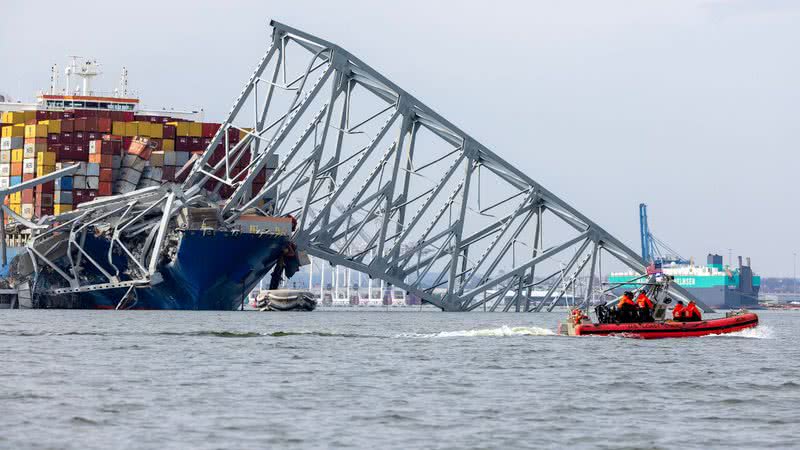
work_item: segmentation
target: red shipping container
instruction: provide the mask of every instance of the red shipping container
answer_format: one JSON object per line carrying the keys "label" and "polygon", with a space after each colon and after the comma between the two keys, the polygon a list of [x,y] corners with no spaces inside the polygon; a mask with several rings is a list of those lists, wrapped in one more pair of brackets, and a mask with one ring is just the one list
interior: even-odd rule
{"label": "red shipping container", "polygon": [[239,142],[239,130],[235,128],[229,128],[227,132],[228,136],[228,140],[230,144],[234,144]]}
{"label": "red shipping container", "polygon": [[83,117],[80,117],[74,120],[74,131],[77,132],[83,132],[88,131],[86,121],[87,119]]}
{"label": "red shipping container", "polygon": [[[100,118],[109,119],[109,125],[110,123],[111,115],[111,111],[104,110],[100,110],[97,115],[99,119]],[[98,127],[100,123],[98,120]]]}
{"label": "red shipping container", "polygon": [[71,160],[73,152],[74,146],[73,144],[63,144],[53,149],[56,153],[57,160],[60,161]]}
{"label": "red shipping container", "polygon": [[78,144],[88,144],[88,133],[83,131],[76,131],[74,134],[73,143]]}
{"label": "red shipping container", "polygon": [[266,180],[266,168],[263,168],[262,170],[258,172],[254,178],[254,183],[257,182],[264,183]]}
{"label": "red shipping container", "polygon": [[176,137],[176,127],[171,125],[164,125],[163,128],[163,139],[175,139]]}
{"label": "red shipping container", "polygon": [[[44,110],[37,110],[36,113],[36,120],[39,121],[45,120],[49,120],[49,118],[48,111]],[[25,203],[24,200],[23,203]]]}
{"label": "red shipping container", "polygon": [[122,141],[122,137],[117,135],[107,134],[103,134],[102,136],[102,140],[105,141],[109,141],[113,142],[114,141]]}
{"label": "red shipping container", "polygon": [[108,182],[100,181],[98,185],[97,195],[100,196],[108,196],[112,195],[112,188],[113,184],[112,182]]}
{"label": "red shipping container", "polygon": [[54,181],[50,181],[36,186],[35,189],[37,196],[40,194],[53,194],[54,190]]}
{"label": "red shipping container", "polygon": [[87,135],[89,141],[94,140],[98,140],[101,138],[102,134],[98,132],[88,132]]}
{"label": "red shipping container", "polygon": [[59,134],[49,134],[48,137],[48,144],[52,145],[53,144],[58,144],[60,143],[61,135]]}
{"label": "red shipping container", "polygon": [[35,208],[35,214],[37,217],[41,217],[50,215],[54,215],[54,209],[52,206],[46,207],[36,203]]}
{"label": "red shipping container", "polygon": [[70,133],[74,132],[74,119],[62,119],[61,126],[61,132],[62,134],[66,133]]}
{"label": "red shipping container", "polygon": [[131,154],[136,155],[145,160],[149,160],[152,149],[147,138],[135,138],[131,144],[128,148],[127,153]]}
{"label": "red shipping container", "polygon": [[65,144],[73,144],[74,142],[74,133],[70,132],[62,132],[60,136],[60,142],[58,143]]}
{"label": "red shipping container", "polygon": [[189,151],[197,151],[204,150],[205,148],[203,144],[202,138],[196,137],[190,137],[189,140]]}
{"label": "red shipping container", "polygon": [[74,119],[75,117],[74,111],[70,110],[66,110],[62,113],[64,119]]}
{"label": "red shipping container", "polygon": [[22,203],[31,204],[34,202],[34,193],[33,189],[25,189],[21,191],[21,199]]}
{"label": "red shipping container", "polygon": [[126,149],[128,149],[133,141],[133,137],[123,137],[122,140],[122,146],[123,150]]}
{"label": "red shipping container", "polygon": [[162,180],[165,181],[173,181],[175,180],[176,168],[173,166],[164,166],[162,169]]}
{"label": "red shipping container", "polygon": [[101,166],[99,180],[101,182],[113,182],[113,169],[104,167],[101,163]]}
{"label": "red shipping container", "polygon": [[202,123],[202,136],[208,138],[213,138],[216,133],[221,126],[221,124],[215,123]]}
{"label": "red shipping container", "polygon": [[121,121],[133,121],[134,115],[134,113],[132,112],[121,112]]}
{"label": "red shipping container", "polygon": [[23,163],[21,162],[13,162],[11,163],[10,164],[10,176],[14,177],[17,176],[21,176],[23,171]]}
{"label": "red shipping container", "polygon": [[190,149],[190,139],[191,138],[182,136],[177,138],[175,142],[175,151],[189,151]]}
{"label": "red shipping container", "polygon": [[97,123],[97,131],[103,133],[110,133],[112,128],[112,122],[110,118],[106,117],[101,117],[103,118],[98,118]]}
{"label": "red shipping container", "polygon": [[[36,177],[36,175],[34,174],[22,174],[22,178],[23,182],[28,181],[34,180]],[[32,192],[32,189],[31,190]]]}

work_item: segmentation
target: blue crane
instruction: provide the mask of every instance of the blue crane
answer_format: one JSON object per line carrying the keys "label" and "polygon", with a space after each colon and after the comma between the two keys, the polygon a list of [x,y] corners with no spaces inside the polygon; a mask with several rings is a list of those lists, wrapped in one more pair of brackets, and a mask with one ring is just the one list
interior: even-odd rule
{"label": "blue crane", "polygon": [[688,264],[691,262],[681,256],[674,250],[665,243],[654,236],[649,228],[647,213],[647,205],[642,202],[639,206],[640,227],[641,249],[641,255],[646,264],[654,263],[661,264],[667,263]]}

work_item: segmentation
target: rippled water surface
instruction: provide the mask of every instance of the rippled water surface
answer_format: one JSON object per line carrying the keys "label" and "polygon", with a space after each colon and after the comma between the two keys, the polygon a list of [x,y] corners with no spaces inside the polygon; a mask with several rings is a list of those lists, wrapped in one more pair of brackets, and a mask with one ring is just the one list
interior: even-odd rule
{"label": "rippled water surface", "polygon": [[317,311],[310,313],[194,312],[0,311],[0,448],[510,448],[529,447],[554,448],[799,448],[798,418],[800,411],[800,337],[800,312],[761,312],[762,327],[735,335],[653,341],[600,337],[576,338],[556,336],[552,333],[563,314],[450,313],[406,311]]}

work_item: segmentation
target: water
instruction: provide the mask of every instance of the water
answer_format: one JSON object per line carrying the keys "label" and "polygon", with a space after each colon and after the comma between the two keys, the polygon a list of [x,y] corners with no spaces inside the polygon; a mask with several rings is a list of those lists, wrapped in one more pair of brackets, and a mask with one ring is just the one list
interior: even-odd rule
{"label": "water", "polygon": [[797,448],[800,444],[796,424],[800,394],[798,371],[800,312],[762,312],[762,327],[733,336],[651,341],[601,337],[571,338],[551,334],[562,314],[451,313],[396,311],[285,313],[219,312],[5,311],[0,311],[0,447],[7,448],[509,448],[529,447],[556,448]]}

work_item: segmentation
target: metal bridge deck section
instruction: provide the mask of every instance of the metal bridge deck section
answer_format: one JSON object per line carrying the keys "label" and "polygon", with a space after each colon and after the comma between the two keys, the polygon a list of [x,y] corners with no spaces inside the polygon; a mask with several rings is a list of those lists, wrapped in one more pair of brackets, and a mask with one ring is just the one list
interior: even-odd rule
{"label": "metal bridge deck section", "polygon": [[[473,310],[482,306],[509,308],[513,304],[525,311],[551,310],[579,278],[588,279],[584,302],[597,290],[595,275],[600,253],[607,254],[640,274],[646,270],[639,256],[591,220],[518,169],[342,47],[274,21],[271,43],[202,158],[197,162],[182,189],[194,193],[208,180],[220,181],[236,190],[222,210],[224,219],[231,222],[266,198],[273,201],[275,215],[291,214],[299,220],[294,239],[299,249],[337,265],[348,267],[401,288],[446,311]],[[275,156],[280,162],[260,189],[253,189],[256,174]],[[230,169],[248,151],[253,156],[246,175],[230,176]],[[227,129],[246,130],[247,138],[234,145],[226,141]],[[531,301],[531,291],[544,280],[551,282],[545,296]],[[535,151],[522,144],[516,158],[535,158]],[[224,143],[225,156],[215,158],[213,149]],[[689,294],[676,286],[675,296],[689,298]]]}

